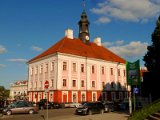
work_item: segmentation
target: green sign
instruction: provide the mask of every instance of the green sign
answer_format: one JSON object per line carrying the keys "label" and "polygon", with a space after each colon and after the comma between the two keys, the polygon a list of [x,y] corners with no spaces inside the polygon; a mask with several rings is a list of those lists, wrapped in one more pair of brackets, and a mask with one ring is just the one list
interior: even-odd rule
{"label": "green sign", "polygon": [[127,78],[127,84],[130,85],[140,85],[141,81],[140,80],[140,67],[139,60],[136,61],[132,63],[128,62],[126,62],[126,66]]}

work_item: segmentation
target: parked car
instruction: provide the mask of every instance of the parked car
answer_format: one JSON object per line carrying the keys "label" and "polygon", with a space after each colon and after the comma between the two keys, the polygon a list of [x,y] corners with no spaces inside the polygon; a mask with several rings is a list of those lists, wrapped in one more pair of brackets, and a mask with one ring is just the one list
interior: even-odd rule
{"label": "parked car", "polygon": [[34,106],[36,106],[38,105],[34,102],[30,101],[28,102]]}
{"label": "parked car", "polygon": [[4,108],[5,107],[0,106],[0,113],[2,113]]}
{"label": "parked car", "polygon": [[70,107],[70,103],[69,102],[65,102],[64,104],[64,108],[69,108]]}
{"label": "parked car", "polygon": [[50,102],[50,104],[54,109],[58,109],[62,107],[61,106],[59,103],[54,102]]}
{"label": "parked car", "polygon": [[105,108],[105,112],[113,112],[114,110],[114,103],[111,101],[106,101],[108,102],[104,103]]}
{"label": "parked car", "polygon": [[48,109],[52,109],[53,108],[53,104],[50,102],[46,100],[48,99],[41,99],[37,104],[38,108],[42,110],[42,109],[46,109],[48,106]]}
{"label": "parked car", "polygon": [[125,110],[129,109],[129,102],[125,101],[121,102],[119,104],[119,109],[121,110]]}
{"label": "parked car", "polygon": [[81,101],[81,105],[85,105],[83,104],[87,103],[87,101],[83,101],[82,103]]}
{"label": "parked car", "polygon": [[13,114],[22,113],[26,113],[33,114],[38,112],[38,107],[34,106],[28,102],[26,101],[18,101],[14,102],[9,105],[5,108],[3,110],[3,114],[9,115]]}
{"label": "parked car", "polygon": [[100,102],[88,102],[84,103],[82,106],[78,107],[75,111],[75,114],[82,114],[86,115],[89,114],[90,115],[95,113],[99,113],[103,114],[105,109],[103,104]]}
{"label": "parked car", "polygon": [[70,108],[76,108],[81,106],[83,104],[81,104],[77,102],[70,102],[69,105]]}

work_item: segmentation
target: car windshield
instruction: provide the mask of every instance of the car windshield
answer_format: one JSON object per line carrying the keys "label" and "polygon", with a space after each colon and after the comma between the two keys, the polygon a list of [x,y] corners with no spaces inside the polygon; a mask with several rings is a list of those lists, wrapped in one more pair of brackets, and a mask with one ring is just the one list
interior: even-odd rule
{"label": "car windshield", "polygon": [[84,103],[83,105],[84,107],[89,106],[93,105],[91,104],[93,103]]}
{"label": "car windshield", "polygon": [[33,105],[29,103],[24,101],[17,101],[12,103],[8,106],[13,108],[16,107],[26,107],[31,106]]}
{"label": "car windshield", "polygon": [[16,104],[14,103],[10,103],[12,104],[8,105],[8,107],[13,108],[17,107],[16,106]]}

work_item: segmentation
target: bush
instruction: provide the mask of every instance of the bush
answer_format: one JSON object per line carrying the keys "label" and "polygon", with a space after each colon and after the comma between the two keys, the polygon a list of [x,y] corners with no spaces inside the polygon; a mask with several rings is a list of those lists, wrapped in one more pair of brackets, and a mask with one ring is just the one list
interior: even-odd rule
{"label": "bush", "polygon": [[143,120],[149,116],[151,114],[153,114],[159,111],[160,111],[160,99],[158,100],[157,100],[152,103],[145,106],[141,109],[137,111],[136,111],[131,115],[133,116],[130,116],[128,120]]}

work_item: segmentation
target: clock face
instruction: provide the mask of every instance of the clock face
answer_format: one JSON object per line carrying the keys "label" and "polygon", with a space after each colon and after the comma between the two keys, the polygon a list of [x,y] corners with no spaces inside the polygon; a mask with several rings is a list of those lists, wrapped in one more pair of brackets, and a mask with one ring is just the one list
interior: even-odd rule
{"label": "clock face", "polygon": [[85,37],[87,41],[88,39],[89,41],[89,36],[88,35]]}

